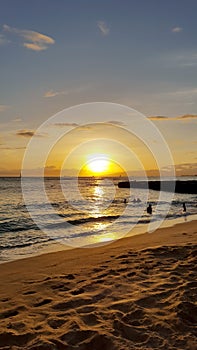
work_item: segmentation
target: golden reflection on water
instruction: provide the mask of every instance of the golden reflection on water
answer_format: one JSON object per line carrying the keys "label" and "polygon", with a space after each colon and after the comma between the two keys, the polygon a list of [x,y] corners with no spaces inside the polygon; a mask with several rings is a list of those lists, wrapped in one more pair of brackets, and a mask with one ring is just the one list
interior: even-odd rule
{"label": "golden reflection on water", "polygon": [[93,225],[93,229],[94,229],[98,231],[103,230],[110,224],[108,223],[109,224],[101,222],[100,223],[96,223]]}
{"label": "golden reflection on water", "polygon": [[118,239],[118,235],[117,235],[114,233],[108,233],[107,235],[103,236],[104,235],[95,237],[95,243],[101,243],[113,241]]}
{"label": "golden reflection on water", "polygon": [[100,198],[98,199],[102,199],[103,195],[104,197],[104,192],[103,188],[102,188],[99,186],[95,186],[93,192],[93,194],[94,196]]}
{"label": "golden reflection on water", "polygon": [[[103,188],[99,186],[94,186],[92,190],[93,200],[94,198],[94,203],[92,203],[92,205],[90,209],[91,213],[94,217],[99,217],[103,215],[103,210],[104,212],[105,208],[103,208],[103,205],[105,192]],[[95,223],[95,227],[97,225],[102,225],[102,223]],[[98,230],[102,229],[102,227],[100,228],[96,228],[94,229]],[[106,227],[106,225],[104,224],[105,226],[103,227]]]}

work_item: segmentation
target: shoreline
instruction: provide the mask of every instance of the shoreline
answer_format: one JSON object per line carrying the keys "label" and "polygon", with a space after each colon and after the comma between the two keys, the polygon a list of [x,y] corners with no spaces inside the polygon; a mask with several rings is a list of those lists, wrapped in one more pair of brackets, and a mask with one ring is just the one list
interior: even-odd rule
{"label": "shoreline", "polygon": [[[18,263],[20,266],[24,262],[40,260],[51,257],[55,258],[55,256],[62,255],[67,260],[72,256],[82,254],[83,256],[87,254],[88,256],[88,252],[92,250],[96,252],[100,253],[100,250],[106,251],[111,248],[116,250],[125,248],[130,244],[132,244],[131,249],[140,250],[152,247],[151,248],[168,243],[169,245],[173,245],[185,243],[185,239],[180,235],[187,236],[188,232],[197,230],[197,219],[186,222],[177,223],[172,226],[167,226],[164,222],[164,226],[157,229],[153,232],[149,233],[146,231],[123,237],[113,241],[107,242],[103,242],[97,246],[92,245],[74,248],[70,247],[65,247],[63,244],[61,250],[47,251],[43,253],[29,257],[26,257],[1,263],[0,266],[0,273],[2,267],[6,265],[7,266]],[[197,237],[193,236],[192,239],[192,243],[196,241],[197,243]],[[63,255],[67,254],[68,258]],[[178,239],[174,242],[173,239]],[[179,233],[177,234],[178,229]],[[170,231],[171,235],[169,236]]]}
{"label": "shoreline", "polygon": [[87,249],[94,248],[102,246],[114,244],[115,242],[140,235],[147,234],[145,235],[152,234],[156,231],[167,228],[170,228],[180,224],[183,224],[195,221],[197,222],[197,214],[193,214],[193,215],[184,216],[184,215],[174,219],[166,220],[163,221],[159,228],[152,232],[148,232],[148,228],[149,224],[138,224],[126,235],[120,238],[115,240],[111,240],[104,242],[99,243],[96,245],[95,243],[85,246],[77,247],[67,246],[59,242],[53,241],[48,245],[40,251],[36,252],[33,254],[30,253],[25,255],[25,253],[23,257],[16,257],[12,259],[8,260],[0,260],[0,265],[9,263],[14,262],[20,260],[35,258],[47,254],[57,253],[63,251],[68,251],[78,249]]}

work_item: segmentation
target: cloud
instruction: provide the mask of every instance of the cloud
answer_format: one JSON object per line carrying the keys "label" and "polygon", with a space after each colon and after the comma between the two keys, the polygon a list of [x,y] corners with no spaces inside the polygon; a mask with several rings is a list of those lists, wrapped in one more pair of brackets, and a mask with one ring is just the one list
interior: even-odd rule
{"label": "cloud", "polygon": [[193,175],[196,174],[197,164],[197,163],[185,163],[183,164],[177,164],[176,163],[175,168],[177,172],[190,171],[190,174],[194,173],[193,174]]}
{"label": "cloud", "polygon": [[32,130],[24,129],[20,130],[19,129],[16,133],[17,136],[26,137],[28,138],[33,136],[38,137],[44,137],[47,135],[45,134],[36,134],[36,131]]}
{"label": "cloud", "polygon": [[34,136],[35,132],[36,131],[31,130],[27,130],[23,129],[24,130],[18,130],[16,134],[17,136],[30,137]]}
{"label": "cloud", "polygon": [[23,150],[27,148],[25,147],[15,147],[1,146],[0,144],[0,149],[3,150]]}
{"label": "cloud", "polygon": [[182,27],[177,27],[179,26],[172,28],[171,32],[172,31],[174,33],[178,33],[184,30],[183,29]]}
{"label": "cloud", "polygon": [[3,112],[7,110],[10,106],[6,105],[0,105],[0,112]]}
{"label": "cloud", "polygon": [[6,43],[10,43],[9,42],[3,34],[0,34],[0,46],[3,45],[8,44]]}
{"label": "cloud", "polygon": [[16,118],[12,120],[12,122],[16,122],[17,123],[22,121],[23,120],[19,117]]}
{"label": "cloud", "polygon": [[62,128],[65,127],[73,127],[77,128],[77,131],[81,131],[90,130],[94,128],[94,126],[90,125],[81,125],[76,123],[62,122],[63,123],[59,122],[61,123],[57,123],[50,125],[53,126]]}
{"label": "cloud", "polygon": [[65,123],[57,123],[53,124],[54,126],[61,127],[70,126],[77,127],[80,125],[76,123],[63,122]]}
{"label": "cloud", "polygon": [[52,38],[46,35],[42,34],[38,32],[33,31],[24,29],[24,30],[19,29],[11,27],[5,24],[2,29],[6,32],[15,34],[21,38],[23,39],[23,46],[28,49],[35,51],[40,51],[45,50],[49,47],[48,46],[55,43],[55,40]]}
{"label": "cloud", "polygon": [[[64,122],[60,123],[62,122],[53,124],[53,126],[60,127],[71,127],[69,126],[73,127],[77,127],[79,131],[80,130],[88,130],[96,128],[94,124],[90,125],[82,125],[75,123]],[[105,125],[112,124],[120,126],[125,126],[125,124],[123,122],[119,121],[115,121],[111,120],[113,121],[106,121],[102,123],[101,124],[107,124]],[[98,124],[100,125],[100,123]]]}
{"label": "cloud", "polygon": [[170,60],[177,68],[177,64],[180,67],[192,67],[197,65],[197,53],[196,51],[192,51],[190,52],[186,52],[174,53],[167,56],[168,60]]}
{"label": "cloud", "polygon": [[197,65],[197,53],[193,53],[193,54],[188,55],[187,54],[185,58],[179,61],[179,66],[184,67],[193,67]]}
{"label": "cloud", "polygon": [[49,90],[44,93],[44,97],[49,98],[50,98],[60,95],[65,95],[80,93],[87,90],[91,88],[91,85],[89,84],[81,86],[70,88],[70,89],[55,91],[52,89]]}
{"label": "cloud", "polygon": [[125,123],[124,123],[120,121],[115,121],[111,120],[113,121],[107,121],[104,123],[111,124],[112,124],[120,126],[125,126]]}
{"label": "cloud", "polygon": [[58,91],[50,90],[46,92],[45,91],[44,97],[49,98],[54,97],[58,95],[65,95],[68,93],[65,91]]}
{"label": "cloud", "polygon": [[183,120],[181,121],[188,120],[193,120],[197,119],[197,115],[189,114],[184,115],[175,117],[161,116],[152,116],[148,118],[151,120],[164,121],[168,121]]}
{"label": "cloud", "polygon": [[[191,175],[196,175],[197,163],[183,163],[181,164],[175,164],[175,168],[177,175],[188,175],[193,176]],[[162,168],[164,169],[162,170],[165,170],[167,172],[171,170],[172,168],[172,166],[167,166]]]}
{"label": "cloud", "polygon": [[181,97],[181,98],[185,96],[187,97],[188,96],[193,96],[197,95],[197,88],[192,88],[184,90],[179,90],[169,93],[168,94],[168,95]]}
{"label": "cloud", "polygon": [[179,120],[190,119],[197,119],[197,115],[187,114],[182,116],[175,118]]}
{"label": "cloud", "polygon": [[102,35],[105,36],[109,35],[110,30],[106,23],[103,21],[98,21],[97,23],[97,27],[98,27]]}
{"label": "cloud", "polygon": [[171,118],[164,116],[152,116],[148,118],[151,120],[166,120],[164,121],[171,119]]}

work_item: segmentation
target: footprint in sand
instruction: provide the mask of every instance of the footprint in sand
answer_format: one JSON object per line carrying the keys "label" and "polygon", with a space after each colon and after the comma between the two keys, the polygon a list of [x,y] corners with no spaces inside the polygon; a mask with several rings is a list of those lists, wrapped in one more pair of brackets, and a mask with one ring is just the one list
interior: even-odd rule
{"label": "footprint in sand", "polygon": [[21,322],[14,322],[16,323],[10,322],[7,326],[8,329],[13,329],[17,331],[24,331],[24,330],[26,327],[25,323]]}
{"label": "footprint in sand", "polygon": [[19,306],[17,308],[6,310],[0,314],[0,319],[3,319],[16,316],[19,314],[19,311],[25,311],[26,309],[27,308],[23,305]]}
{"label": "footprint in sand", "polygon": [[50,327],[54,329],[57,329],[63,325],[66,321],[66,320],[60,318],[56,318],[54,319],[49,319],[48,322],[47,322]]}
{"label": "footprint in sand", "polygon": [[52,302],[52,299],[48,298],[49,299],[45,299],[39,302],[34,304],[33,306],[36,307],[40,307],[48,304]]}
{"label": "footprint in sand", "polygon": [[5,319],[11,317],[16,316],[20,313],[15,309],[11,310],[7,310],[1,313],[0,317],[1,319]]}
{"label": "footprint in sand", "polygon": [[32,295],[36,293],[36,291],[27,291],[22,294],[24,295]]}
{"label": "footprint in sand", "polygon": [[75,275],[71,274],[69,274],[64,277],[69,280],[74,280],[75,279]]}
{"label": "footprint in sand", "polygon": [[31,340],[36,337],[36,335],[32,333],[16,334],[14,334],[10,332],[5,332],[0,334],[0,342],[1,346],[6,346],[6,350],[7,348],[7,344],[10,344],[10,346],[23,346],[23,349],[25,349],[24,344],[26,344]]}
{"label": "footprint in sand", "polygon": [[72,291],[71,292],[72,295],[79,295],[84,293],[86,291],[82,288]]}

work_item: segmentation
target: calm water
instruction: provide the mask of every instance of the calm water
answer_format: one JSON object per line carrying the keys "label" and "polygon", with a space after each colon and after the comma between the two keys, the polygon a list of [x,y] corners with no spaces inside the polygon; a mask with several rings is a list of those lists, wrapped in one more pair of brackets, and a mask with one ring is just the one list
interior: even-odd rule
{"label": "calm water", "polygon": [[[144,225],[150,222],[150,220],[157,222],[164,219],[168,221],[179,217],[183,217],[182,208],[182,203],[185,202],[187,207],[187,219],[192,215],[197,214],[197,195],[175,194],[169,207],[169,194],[164,194],[161,202],[158,192],[138,189],[133,189],[130,193],[130,189],[119,189],[117,186],[119,179],[84,178],[79,180],[78,188],[76,185],[76,179],[70,178],[65,178],[61,180],[61,185],[58,179],[50,178],[45,180],[46,198],[40,190],[41,183],[40,179],[34,179],[30,178],[25,180],[24,188],[28,191],[28,199],[24,200],[21,189],[21,180],[16,178],[0,178],[0,262],[6,261],[41,253],[52,247],[56,248],[58,241],[72,247],[105,242],[121,237],[128,233],[134,225]],[[151,217],[146,213],[147,202],[151,202],[153,209],[153,214]],[[32,214],[30,215],[27,209],[27,205]],[[139,198],[139,202],[134,201]],[[154,210],[157,206],[157,211]]]}

